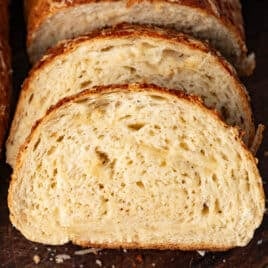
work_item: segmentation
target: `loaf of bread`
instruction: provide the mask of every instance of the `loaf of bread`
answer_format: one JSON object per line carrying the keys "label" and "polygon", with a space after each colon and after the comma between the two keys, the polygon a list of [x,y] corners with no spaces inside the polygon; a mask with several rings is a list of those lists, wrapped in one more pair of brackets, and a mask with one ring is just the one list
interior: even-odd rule
{"label": "loaf of bread", "polygon": [[182,88],[188,93],[200,96],[207,106],[217,109],[228,123],[232,125],[237,125],[245,132],[244,141],[249,145],[254,135],[254,125],[252,119],[251,110],[246,91],[240,82],[231,66],[206,45],[183,34],[175,34],[157,29],[131,25],[121,25],[115,28],[103,30],[68,42],[64,42],[52,50],[31,72],[22,89],[20,98],[7,143],[7,160],[13,167],[20,146],[24,142],[34,123],[44,115],[48,108],[62,98],[79,92],[88,87],[99,85],[130,83],[131,82],[151,83],[173,89]]}
{"label": "loaf of bread", "polygon": [[192,249],[223,250],[237,246],[245,246],[251,239],[255,230],[261,223],[264,211],[264,196],[261,179],[254,158],[241,141],[236,128],[229,127],[213,112],[201,104],[196,97],[189,97],[178,91],[171,92],[151,86],[132,85],[126,86],[110,86],[88,90],[69,98],[64,99],[48,111],[45,117],[38,121],[20,152],[15,166],[9,191],[8,201],[12,223],[28,240],[48,244],[59,245],[71,241],[79,245],[112,248],[124,247],[129,248]]}
{"label": "loaf of bread", "polygon": [[79,36],[94,30],[124,22],[143,24],[149,24],[174,28],[180,31],[188,33],[203,40],[208,40],[233,63],[241,74],[251,74],[255,66],[255,61],[253,55],[247,57],[247,52],[240,1],[238,0],[227,0],[223,1],[215,0],[177,0],[173,1],[165,0],[156,1],[142,0],[97,1],[87,0],[58,1],[46,0],[25,0],[26,11],[26,15],[28,22],[28,50],[31,61],[34,62],[42,56],[47,48],[54,46],[58,41]]}
{"label": "loaf of bread", "polygon": [[2,147],[6,135],[6,131],[8,126],[8,121],[10,101],[11,86],[10,55],[10,51],[8,43],[8,0],[2,0],[0,3],[0,155],[1,157]]}

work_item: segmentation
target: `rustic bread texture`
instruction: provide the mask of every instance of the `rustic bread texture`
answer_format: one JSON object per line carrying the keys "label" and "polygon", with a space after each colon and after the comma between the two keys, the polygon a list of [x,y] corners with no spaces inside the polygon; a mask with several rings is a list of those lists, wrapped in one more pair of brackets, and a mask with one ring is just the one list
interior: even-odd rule
{"label": "rustic bread texture", "polygon": [[254,56],[247,57],[247,51],[243,26],[243,20],[241,12],[241,6],[239,0],[206,0],[202,1],[196,0],[182,0],[170,1],[166,0],[154,1],[139,0],[121,1],[103,1],[81,0],[63,1],[41,0],[25,0],[26,12],[26,16],[28,19],[28,51],[32,62],[34,62],[42,56],[47,48],[54,46],[58,41],[79,36],[88,32],[108,26],[113,26],[119,23],[125,22],[143,24],[151,24],[160,26],[171,27],[176,29],[193,35],[204,40],[208,40],[230,60],[238,69],[241,74],[251,74],[255,66]]}
{"label": "rustic bread texture", "polygon": [[148,28],[137,26],[122,25],[113,29],[109,29],[73,40],[68,42],[64,42],[55,48],[38,63],[23,86],[20,98],[7,143],[7,160],[13,167],[19,147],[25,140],[36,120],[42,117],[48,108],[62,98],[80,92],[85,88],[98,85],[119,84],[134,82],[151,83],[173,89],[183,88],[186,92],[202,97],[207,106],[218,109],[229,124],[239,126],[245,133],[244,139],[246,143],[250,144],[254,135],[254,127],[249,102],[244,87],[239,81],[230,65],[222,58],[218,56],[206,45],[183,34],[175,34],[154,28]]}
{"label": "rustic bread texture", "polygon": [[12,223],[27,239],[37,242],[57,245],[72,241],[77,244],[113,247],[157,248],[222,250],[237,246],[245,246],[251,239],[255,230],[261,223],[264,211],[264,196],[261,179],[254,158],[240,140],[237,129],[225,125],[216,114],[204,107],[196,97],[188,97],[178,91],[172,93],[152,86],[130,85],[92,89],[63,100],[47,112],[46,116],[37,123],[20,152],[14,171],[9,191],[8,201]]}
{"label": "rustic bread texture", "polygon": [[8,1],[2,0],[0,3],[0,156],[2,151],[2,146],[6,135],[6,131],[8,126],[8,121],[10,104],[11,82],[11,78],[10,73],[11,75],[10,56],[10,50],[8,44]]}

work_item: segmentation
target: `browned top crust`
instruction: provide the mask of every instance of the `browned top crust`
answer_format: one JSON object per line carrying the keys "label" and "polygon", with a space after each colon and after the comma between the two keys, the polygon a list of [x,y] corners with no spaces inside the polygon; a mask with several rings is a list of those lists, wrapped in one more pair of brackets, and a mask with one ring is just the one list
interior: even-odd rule
{"label": "browned top crust", "polygon": [[[241,5],[239,0],[201,0],[203,1],[197,0],[127,0],[127,7],[144,1],[157,2],[166,2],[170,4],[187,6],[199,10],[199,12],[204,12],[211,16],[215,17],[223,26],[229,29],[229,31],[233,33],[240,48],[242,54],[247,54],[247,49],[245,43],[245,36],[244,32],[243,19],[241,11]],[[25,5],[26,15],[28,22],[28,45],[32,40],[34,32],[38,29],[44,20],[49,17],[62,10],[82,4],[86,4],[96,2],[104,2],[111,1],[109,2],[120,1],[118,0],[25,0]]]}
{"label": "browned top crust", "polygon": [[10,50],[8,44],[8,0],[0,0],[0,155],[1,153],[3,144],[8,124],[9,105],[10,101],[10,90],[11,86],[10,67]]}

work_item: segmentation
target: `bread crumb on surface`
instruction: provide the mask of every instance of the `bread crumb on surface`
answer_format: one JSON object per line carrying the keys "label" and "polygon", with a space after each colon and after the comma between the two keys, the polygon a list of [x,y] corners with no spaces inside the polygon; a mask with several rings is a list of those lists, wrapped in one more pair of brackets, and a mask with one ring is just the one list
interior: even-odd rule
{"label": "bread crumb on surface", "polygon": [[263,241],[262,239],[261,239],[257,241],[257,245],[261,245]]}
{"label": "bread crumb on surface", "polygon": [[202,250],[197,250],[198,254],[202,256],[202,257],[205,256],[206,252]]}
{"label": "bread crumb on surface", "polygon": [[264,151],[264,156],[267,157],[268,157],[268,151]]}
{"label": "bread crumb on surface", "polygon": [[110,267],[115,268],[115,265],[114,264]]}
{"label": "bread crumb on surface", "polygon": [[127,253],[127,249],[123,249],[123,252],[126,253]]}
{"label": "bread crumb on surface", "polygon": [[75,251],[74,254],[77,255],[84,255],[92,253],[96,255],[99,254],[97,253],[103,249],[95,248],[88,248],[90,249],[86,249]]}
{"label": "bread crumb on surface", "polygon": [[34,255],[33,258],[33,260],[35,264],[39,264],[40,263],[40,259],[39,255]]}
{"label": "bread crumb on surface", "polygon": [[223,263],[227,262],[225,261],[227,260],[223,259]]}
{"label": "bread crumb on surface", "polygon": [[100,267],[102,267],[102,263],[98,258],[96,261],[96,264]]}
{"label": "bread crumb on surface", "polygon": [[154,263],[152,263],[151,266],[154,267],[157,265]]}
{"label": "bread crumb on surface", "polygon": [[65,254],[58,254],[57,256],[56,254],[55,261],[57,263],[62,263],[66,260],[71,259],[71,257],[69,255]]}

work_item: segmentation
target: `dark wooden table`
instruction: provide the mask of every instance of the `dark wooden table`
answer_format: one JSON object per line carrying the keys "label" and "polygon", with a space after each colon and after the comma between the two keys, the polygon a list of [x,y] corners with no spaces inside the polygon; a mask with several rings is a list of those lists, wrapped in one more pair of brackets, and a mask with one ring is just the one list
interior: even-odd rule
{"label": "dark wooden table", "polygon": [[[28,241],[17,231],[12,227],[9,221],[7,205],[6,201],[8,185],[10,177],[10,169],[2,162],[0,167],[0,266],[5,267],[37,267],[32,258],[37,254],[40,258],[39,267],[118,267],[240,267],[268,267],[268,214],[265,215],[264,220],[261,226],[256,232],[254,238],[248,246],[244,248],[238,248],[222,253],[207,253],[203,256],[196,252],[167,251],[145,250],[129,250],[126,252],[122,250],[102,250],[96,255],[92,253],[80,256],[75,255],[75,251],[81,250],[81,248],[70,244],[59,247],[52,247],[38,244]],[[246,25],[248,44],[250,49],[255,51],[257,59],[257,68],[253,76],[244,80],[252,98],[252,102],[256,123],[263,123],[268,125],[268,0],[250,0],[248,1],[243,1],[244,13]],[[12,48],[13,64],[13,107],[15,107],[16,101],[20,88],[20,86],[27,74],[29,66],[25,52],[25,31],[23,17],[22,1],[16,0],[11,2],[11,31],[10,36]],[[259,166],[264,182],[268,181],[268,129],[264,135],[264,140],[257,156],[259,159]],[[71,258],[60,264],[56,263],[56,256],[59,254],[66,254]],[[265,184],[266,194],[268,197],[268,184]]]}

